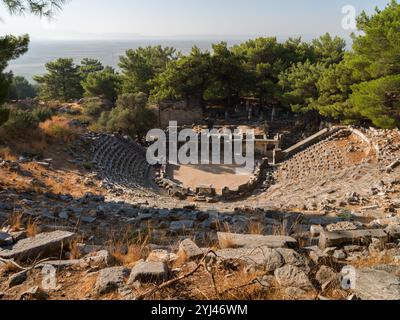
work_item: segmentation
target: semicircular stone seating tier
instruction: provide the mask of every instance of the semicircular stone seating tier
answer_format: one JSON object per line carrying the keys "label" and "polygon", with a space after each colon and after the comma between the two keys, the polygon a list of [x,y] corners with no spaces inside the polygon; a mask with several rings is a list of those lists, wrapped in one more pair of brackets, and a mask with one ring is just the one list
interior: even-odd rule
{"label": "semicircular stone seating tier", "polygon": [[104,186],[119,188],[124,190],[151,189],[155,188],[152,180],[153,174],[153,168],[148,163],[146,159],[146,149],[129,138],[116,135],[99,134],[95,136],[92,149],[93,163],[95,167],[99,172],[104,181]]}
{"label": "semicircular stone seating tier", "polygon": [[280,164],[275,173],[275,178],[280,181],[297,181],[305,179],[315,179],[325,174],[336,172],[342,169],[348,164],[346,155],[344,150],[335,145],[334,141],[350,135],[351,131],[347,129],[343,129],[331,135],[323,140],[319,141],[305,149],[293,155],[287,160],[281,164]]}

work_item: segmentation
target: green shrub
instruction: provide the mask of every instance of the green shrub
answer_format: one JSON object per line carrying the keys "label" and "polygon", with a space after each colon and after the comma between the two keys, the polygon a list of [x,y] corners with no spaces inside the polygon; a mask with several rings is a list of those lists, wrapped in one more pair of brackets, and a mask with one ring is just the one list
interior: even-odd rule
{"label": "green shrub", "polygon": [[100,115],[104,110],[102,105],[94,101],[89,101],[84,107],[84,114],[93,117],[99,117]]}
{"label": "green shrub", "polygon": [[10,114],[10,110],[6,108],[2,107],[0,107],[0,126],[7,122],[9,119]]}
{"label": "green shrub", "polygon": [[47,120],[51,119],[54,113],[53,112],[50,108],[46,107],[39,107],[35,109],[34,109],[32,113],[34,117],[36,117],[40,122],[44,122]]}
{"label": "green shrub", "polygon": [[98,123],[102,126],[106,126],[109,120],[110,116],[110,112],[102,112],[100,118],[98,119]]}
{"label": "green shrub", "polygon": [[83,163],[83,167],[88,171],[90,171],[93,167],[93,166],[92,162],[88,161],[86,161]]}
{"label": "green shrub", "polygon": [[7,133],[13,136],[18,136],[25,133],[38,128],[39,121],[31,112],[23,111],[13,110],[10,114],[8,121],[3,125]]}
{"label": "green shrub", "polygon": [[95,98],[97,97],[93,98],[90,98],[86,99],[83,105],[84,113],[85,115],[97,118],[103,113],[101,112],[110,111],[112,108],[112,103],[105,99]]}

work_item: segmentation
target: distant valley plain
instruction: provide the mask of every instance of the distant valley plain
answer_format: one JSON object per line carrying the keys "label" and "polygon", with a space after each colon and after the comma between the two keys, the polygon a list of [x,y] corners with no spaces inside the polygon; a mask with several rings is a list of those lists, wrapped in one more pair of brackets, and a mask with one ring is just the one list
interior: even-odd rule
{"label": "distant valley plain", "polygon": [[[13,71],[14,75],[24,76],[30,81],[32,81],[32,76],[45,73],[45,64],[59,58],[73,58],[75,63],[79,63],[84,58],[94,58],[99,60],[105,65],[109,65],[117,69],[120,56],[125,54],[126,50],[131,49],[135,49],[141,46],[155,45],[170,46],[174,47],[178,51],[187,54],[191,49],[195,45],[204,50],[211,50],[212,44],[222,41],[221,39],[174,40],[139,40],[125,41],[95,40],[89,41],[85,40],[69,41],[31,41],[28,53],[10,63],[8,70]],[[237,39],[233,40],[226,40],[230,46],[241,43],[244,40]]]}

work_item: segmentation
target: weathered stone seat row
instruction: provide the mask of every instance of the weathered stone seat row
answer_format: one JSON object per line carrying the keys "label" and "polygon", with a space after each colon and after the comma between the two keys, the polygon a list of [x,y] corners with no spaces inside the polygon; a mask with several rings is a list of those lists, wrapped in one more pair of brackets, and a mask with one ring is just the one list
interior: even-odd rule
{"label": "weathered stone seat row", "polygon": [[103,186],[112,188],[116,187],[120,189],[135,189],[149,186],[151,167],[147,162],[145,156],[145,148],[126,137],[122,137],[117,135],[100,135],[96,136],[92,152],[93,156],[93,162],[104,178]]}
{"label": "weathered stone seat row", "polygon": [[345,130],[338,132],[298,153],[294,154],[291,158],[282,164],[276,172],[276,176],[281,180],[296,180],[313,177],[319,177],[324,174],[342,169],[346,165],[345,156],[342,150],[331,143],[330,142],[343,136],[343,134],[347,134],[349,133]]}

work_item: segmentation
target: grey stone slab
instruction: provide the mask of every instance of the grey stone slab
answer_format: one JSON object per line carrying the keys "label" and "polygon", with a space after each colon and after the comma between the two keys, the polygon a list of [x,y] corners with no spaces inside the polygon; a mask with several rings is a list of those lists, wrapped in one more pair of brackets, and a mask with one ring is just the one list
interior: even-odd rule
{"label": "grey stone slab", "polygon": [[110,292],[118,290],[119,287],[123,285],[125,281],[125,277],[129,276],[129,269],[122,267],[111,267],[113,268],[102,269],[99,273],[95,286],[96,291],[100,294],[106,294]]}
{"label": "grey stone slab", "polygon": [[19,272],[10,276],[9,280],[8,281],[8,287],[11,288],[19,285],[23,283],[27,280],[27,271],[25,270],[20,272]]}
{"label": "grey stone slab", "polygon": [[292,265],[298,267],[304,271],[310,272],[309,261],[306,257],[305,257],[294,250],[293,249],[279,248],[275,250],[280,253],[284,259],[286,265],[287,264]]}
{"label": "grey stone slab", "polygon": [[62,249],[67,248],[70,242],[74,239],[75,235],[74,233],[63,231],[56,231],[48,233],[42,233],[34,237],[21,240],[12,246],[5,250],[0,251],[0,257],[6,259],[10,259],[23,260],[43,258],[50,256],[48,255],[56,254],[56,256],[60,254]]}
{"label": "grey stone slab", "polygon": [[324,249],[328,247],[337,247],[345,245],[361,244],[367,241],[371,241],[372,238],[377,238],[384,242],[387,241],[388,237],[384,230],[378,229],[372,229],[368,230],[361,230],[341,231],[329,232],[324,230],[320,233],[319,244],[320,248]]}
{"label": "grey stone slab", "polygon": [[285,265],[284,267],[275,270],[274,274],[276,279],[281,286],[286,287],[292,287],[299,288],[305,290],[312,290],[313,287],[307,275],[300,269],[294,266],[289,265]]}
{"label": "grey stone slab", "polygon": [[256,248],[243,248],[223,249],[216,251],[217,256],[219,260],[226,262],[233,263],[243,263],[246,265],[256,267],[257,269],[261,269],[268,272],[271,272],[278,268],[282,267],[285,263],[283,256],[275,250],[267,247],[258,247]]}
{"label": "grey stone slab", "polygon": [[79,259],[73,259],[69,260],[50,260],[40,264],[35,267],[38,268],[42,268],[47,265],[50,266],[54,267],[59,270],[69,268],[69,267],[80,266],[83,262],[83,260]]}
{"label": "grey stone slab", "polygon": [[330,268],[326,266],[321,266],[316,274],[315,278],[318,283],[322,286],[332,283],[338,280],[338,277],[336,273]]}
{"label": "grey stone slab", "polygon": [[8,234],[10,233],[2,232],[0,230],[0,246],[8,246],[13,244],[13,240],[12,235]]}
{"label": "grey stone slab", "polygon": [[363,300],[400,300],[400,278],[397,276],[381,270],[375,270],[367,268],[365,269],[358,269],[356,272],[356,279],[353,290],[357,295],[357,296]]}
{"label": "grey stone slab", "polygon": [[131,271],[131,273],[128,284],[132,284],[137,281],[146,283],[149,282],[161,282],[167,280],[169,275],[169,270],[166,264],[162,262],[140,262],[135,265]]}
{"label": "grey stone slab", "polygon": [[287,236],[277,236],[269,235],[271,236],[255,235],[238,234],[230,233],[225,233],[219,232],[218,235],[219,244],[221,248],[256,248],[261,246],[265,247],[274,248],[281,248],[286,247],[291,248],[297,246],[297,240],[291,237]]}
{"label": "grey stone slab", "polygon": [[169,229],[170,229],[170,232],[175,233],[181,233],[191,229],[194,227],[194,221],[190,220],[183,220],[179,221],[175,221],[171,222]]}
{"label": "grey stone slab", "polygon": [[395,240],[400,239],[400,225],[389,225],[385,230],[385,231],[389,236],[391,240]]}
{"label": "grey stone slab", "polygon": [[180,243],[179,247],[179,251],[184,254],[187,259],[191,260],[203,257],[205,253],[191,240],[189,239],[185,239]]}

